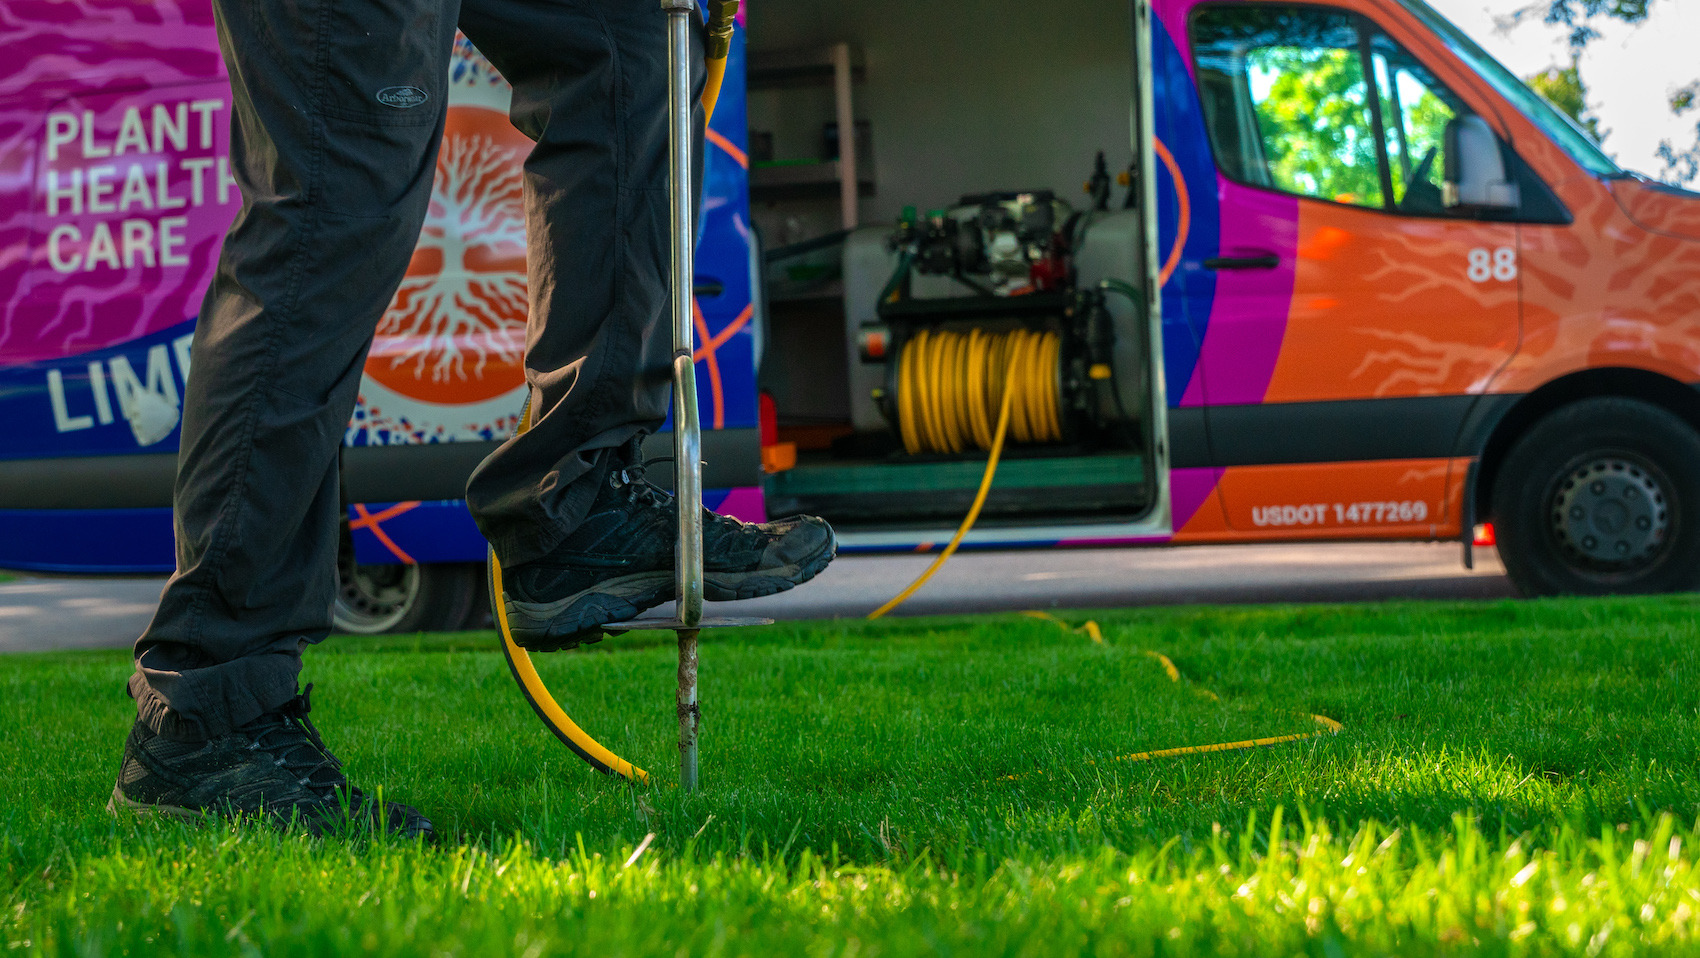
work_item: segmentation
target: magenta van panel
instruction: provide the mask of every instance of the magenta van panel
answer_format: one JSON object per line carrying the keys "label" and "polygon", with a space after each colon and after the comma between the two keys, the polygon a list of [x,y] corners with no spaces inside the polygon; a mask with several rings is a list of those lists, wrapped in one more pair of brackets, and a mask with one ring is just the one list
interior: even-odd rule
{"label": "magenta van panel", "polygon": [[239,204],[224,155],[228,134],[229,93],[217,52],[208,3],[11,2],[6,7],[4,56],[21,68],[0,81],[0,285],[14,291],[0,307],[0,364],[30,363],[99,350],[162,331],[193,317],[216,263],[218,242]]}

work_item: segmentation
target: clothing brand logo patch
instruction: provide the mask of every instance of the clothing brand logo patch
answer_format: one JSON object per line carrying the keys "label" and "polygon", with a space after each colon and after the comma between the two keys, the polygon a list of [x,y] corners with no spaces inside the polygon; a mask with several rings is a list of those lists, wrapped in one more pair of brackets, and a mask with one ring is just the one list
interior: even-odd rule
{"label": "clothing brand logo patch", "polygon": [[422,89],[412,86],[395,86],[379,90],[376,95],[378,101],[388,106],[400,109],[409,109],[424,103],[428,100],[428,94]]}

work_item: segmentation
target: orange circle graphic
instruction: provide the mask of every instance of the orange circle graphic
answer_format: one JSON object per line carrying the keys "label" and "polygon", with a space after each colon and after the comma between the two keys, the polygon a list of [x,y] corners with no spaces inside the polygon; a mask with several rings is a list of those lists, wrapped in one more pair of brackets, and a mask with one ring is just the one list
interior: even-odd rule
{"label": "orange circle graphic", "polygon": [[1180,263],[1190,231],[1191,221],[1190,196],[1183,173],[1174,157],[1161,139],[1154,138],[1154,151],[1170,172],[1174,185],[1178,207],[1178,216],[1176,236],[1169,254],[1160,271],[1158,286],[1166,285]]}
{"label": "orange circle graphic", "polygon": [[427,218],[402,284],[380,322],[366,368],[367,375],[394,392],[417,400],[450,405],[472,403],[497,397],[521,386],[528,305],[525,266],[525,231],[521,165],[532,142],[512,127],[504,113],[483,107],[450,106]]}

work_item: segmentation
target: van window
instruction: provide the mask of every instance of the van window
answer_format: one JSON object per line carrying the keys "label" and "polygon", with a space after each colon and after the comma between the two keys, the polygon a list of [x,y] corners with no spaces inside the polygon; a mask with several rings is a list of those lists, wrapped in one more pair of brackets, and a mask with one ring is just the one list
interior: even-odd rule
{"label": "van window", "polygon": [[1463,111],[1461,102],[1424,67],[1380,31],[1372,33],[1371,56],[1392,176],[1393,206],[1399,211],[1427,215],[1446,215],[1443,197],[1445,130]]}
{"label": "van window", "polygon": [[1199,84],[1206,120],[1218,161],[1227,175],[1240,181],[1340,203],[1383,208],[1385,200],[1373,110],[1355,16],[1342,11],[1258,4],[1206,7],[1194,19],[1192,29]]}
{"label": "van window", "polygon": [[1200,97],[1218,164],[1227,176],[1241,182],[1335,202],[1423,216],[1462,216],[1444,205],[1445,146],[1447,126],[1469,111],[1462,101],[1413,56],[1366,19],[1342,10],[1299,5],[1237,4],[1203,7],[1195,16],[1192,29]]}

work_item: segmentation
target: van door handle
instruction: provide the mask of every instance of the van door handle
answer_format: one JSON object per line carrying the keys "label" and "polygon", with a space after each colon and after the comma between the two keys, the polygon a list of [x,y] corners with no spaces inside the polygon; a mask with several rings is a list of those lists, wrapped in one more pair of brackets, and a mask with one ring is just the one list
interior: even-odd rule
{"label": "van door handle", "polygon": [[1202,265],[1208,270],[1233,270],[1276,269],[1282,261],[1278,255],[1271,253],[1260,253],[1256,255],[1229,257],[1218,257],[1205,260]]}

